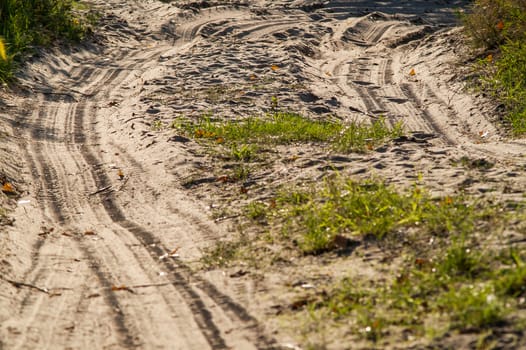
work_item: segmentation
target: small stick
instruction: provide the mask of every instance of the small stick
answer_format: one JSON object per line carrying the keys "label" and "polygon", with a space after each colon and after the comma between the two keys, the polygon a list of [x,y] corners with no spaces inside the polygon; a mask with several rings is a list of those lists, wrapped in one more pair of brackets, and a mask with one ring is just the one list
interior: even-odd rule
{"label": "small stick", "polygon": [[143,118],[145,117],[141,115],[142,116],[137,116],[130,118],[123,122],[126,123],[127,123],[133,120]]}
{"label": "small stick", "polygon": [[17,288],[24,287],[35,289],[46,294],[49,294],[49,292],[47,288],[43,288],[30,284],[24,282],[20,282],[8,279],[4,277],[2,277],[3,280],[11,284]]}
{"label": "small stick", "polygon": [[111,188],[112,186],[113,185],[108,185],[110,186],[107,186],[97,190],[98,191],[93,192],[89,194],[90,196],[95,195],[99,193],[103,192]]}
{"label": "small stick", "polygon": [[135,285],[129,287],[134,289],[139,288],[143,288],[154,287],[170,285],[174,283],[175,282],[166,282],[162,283],[147,284],[139,285]]}
{"label": "small stick", "polygon": [[128,181],[130,177],[131,176],[126,176],[122,181],[122,183],[117,190],[117,192],[121,191]]}

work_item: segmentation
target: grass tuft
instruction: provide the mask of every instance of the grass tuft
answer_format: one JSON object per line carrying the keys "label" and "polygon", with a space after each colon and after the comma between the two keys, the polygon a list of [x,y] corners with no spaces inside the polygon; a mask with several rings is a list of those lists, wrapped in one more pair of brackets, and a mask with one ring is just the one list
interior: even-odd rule
{"label": "grass tuft", "polygon": [[12,79],[14,70],[21,61],[24,54],[32,45],[48,45],[58,39],[80,40],[85,35],[86,31],[79,18],[73,12],[74,1],[70,0],[1,0],[0,5],[0,39],[5,52],[0,52],[0,81],[5,82]]}

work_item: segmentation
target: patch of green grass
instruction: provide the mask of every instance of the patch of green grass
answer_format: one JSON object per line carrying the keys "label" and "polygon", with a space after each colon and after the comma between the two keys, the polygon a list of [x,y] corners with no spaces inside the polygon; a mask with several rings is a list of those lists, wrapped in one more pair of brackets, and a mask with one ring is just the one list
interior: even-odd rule
{"label": "patch of green grass", "polygon": [[249,219],[261,222],[261,221],[266,220],[267,216],[268,209],[267,205],[261,202],[250,202],[245,209],[246,215]]}
{"label": "patch of green grass", "polygon": [[266,145],[287,144],[298,142],[317,142],[329,144],[337,151],[365,151],[396,137],[400,136],[403,132],[402,124],[397,124],[391,129],[383,119],[375,120],[372,124],[356,123],[345,125],[341,122],[325,120],[313,120],[294,113],[277,112],[266,117],[253,117],[238,121],[215,122],[209,117],[203,117],[196,123],[189,123],[182,126],[187,133],[197,138],[216,140],[221,143],[225,142],[229,144],[262,144]]}
{"label": "patch of green grass", "polygon": [[520,135],[526,133],[526,11],[526,2],[519,0],[476,0],[469,14],[464,17],[466,32],[475,46],[488,50],[494,53],[479,62],[478,69],[482,76],[481,83],[482,87],[507,106],[507,119],[514,135]]}
{"label": "patch of green grass", "polygon": [[[404,330],[416,336],[422,337],[426,334],[437,334],[436,327],[442,327],[446,330],[457,330],[463,332],[480,332],[505,323],[510,312],[510,298],[497,294],[498,279],[491,273],[476,276],[470,273],[460,274],[451,274],[449,257],[433,263],[429,261],[424,265],[416,258],[417,263],[409,263],[401,268],[402,273],[395,278],[373,283],[368,288],[355,281],[344,277],[322,301],[316,301],[307,306],[328,311],[333,320],[342,321],[350,319],[358,320],[352,331],[357,335],[376,342],[386,333]],[[480,270],[489,261],[480,255],[473,255],[473,261]]]}
{"label": "patch of green grass", "polygon": [[295,240],[302,253],[315,254],[338,248],[337,237],[354,235],[373,236],[379,240],[392,234],[408,240],[400,254],[407,257],[391,273],[376,281],[365,282],[358,279],[344,278],[315,300],[310,300],[305,308],[319,310],[320,314],[329,314],[333,322],[351,325],[351,331],[356,335],[372,342],[379,342],[384,335],[400,334],[404,331],[421,338],[428,334],[439,335],[446,331],[479,332],[503,325],[508,321],[512,307],[526,291],[526,269],[517,254],[510,255],[515,266],[503,266],[499,254],[479,242],[511,217],[517,217],[516,206],[509,206],[509,213],[491,203],[479,202],[464,196],[434,198],[418,185],[401,191],[376,180],[356,181],[335,177],[313,189],[284,191],[276,199],[276,222],[286,228],[285,240]]}
{"label": "patch of green grass", "polygon": [[346,126],[334,140],[334,148],[338,151],[344,152],[362,150],[366,149],[371,150],[375,147],[383,143],[387,140],[396,138],[403,135],[403,127],[402,123],[397,123],[390,129],[382,118],[374,121],[370,124],[352,123]]}
{"label": "patch of green grass", "polygon": [[73,7],[74,1],[68,0],[2,0],[0,4],[0,36],[5,44],[7,53],[7,59],[0,59],[0,81],[5,82],[11,79],[17,63],[21,62],[24,53],[32,45],[48,45],[58,39],[80,40],[85,34],[85,28],[78,17],[74,15]]}
{"label": "patch of green grass", "polygon": [[373,236],[378,239],[403,228],[416,227],[436,235],[457,234],[473,227],[476,213],[473,207],[462,202],[460,198],[447,197],[439,199],[431,198],[424,190],[417,186],[404,192],[400,192],[382,182],[372,180],[359,182],[348,179],[337,178],[328,180],[316,189],[302,193],[295,193],[284,199],[282,194],[277,201],[283,204],[280,209],[288,231],[296,232],[298,246],[305,253],[317,254],[335,248],[335,237],[343,235]]}
{"label": "patch of green grass", "polygon": [[503,301],[498,298],[494,293],[491,285],[474,286],[472,285],[465,285],[458,289],[453,287],[447,292],[441,294],[438,298],[437,306],[449,314],[452,323],[450,327],[453,329],[470,330],[488,329],[504,322],[505,318],[505,310]]}
{"label": "patch of green grass", "polygon": [[519,40],[515,41],[509,41],[501,46],[501,57],[493,63],[494,65],[491,76],[486,79],[490,87],[494,94],[504,102],[509,112],[507,119],[511,125],[514,134],[518,135],[526,133],[526,40]]}
{"label": "patch of green grass", "polygon": [[220,123],[214,123],[208,118],[203,118],[195,125],[190,126],[195,136],[220,137],[229,142],[257,143],[274,144],[285,144],[293,142],[328,142],[337,134],[342,130],[341,124],[332,122],[318,121],[313,121],[296,114],[286,113],[277,113],[266,118],[259,118],[253,117],[240,121],[228,121]]}

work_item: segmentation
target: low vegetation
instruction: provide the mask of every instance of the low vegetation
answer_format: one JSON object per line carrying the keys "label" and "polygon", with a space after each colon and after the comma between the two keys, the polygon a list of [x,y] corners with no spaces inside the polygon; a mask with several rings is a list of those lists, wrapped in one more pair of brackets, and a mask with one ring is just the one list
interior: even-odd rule
{"label": "low vegetation", "polygon": [[462,241],[454,240],[450,246],[441,250],[435,250],[433,258],[422,258],[414,255],[406,259],[392,279],[365,284],[346,278],[332,286],[329,292],[306,305],[314,313],[337,325],[347,320],[357,320],[351,324],[355,335],[377,343],[386,335],[400,334],[399,341],[418,338],[436,341],[449,332],[474,333],[485,335],[492,334],[493,339],[498,337],[499,329],[507,327],[510,332],[520,331],[524,324],[524,319],[517,315],[517,311],[524,308],[524,297],[526,293],[526,285],[522,260],[517,261],[518,253],[509,251],[501,252],[469,245]]}
{"label": "low vegetation", "polygon": [[403,134],[403,124],[396,124],[391,129],[383,119],[379,119],[370,124],[360,123],[353,123],[345,124],[339,121],[321,120],[313,120],[294,113],[282,112],[276,112],[264,117],[253,117],[238,121],[215,121],[210,117],[202,117],[195,124],[183,121],[173,124],[184,129],[189,135],[199,139],[213,140],[217,143],[223,143],[234,145],[232,149],[234,153],[253,151],[256,144],[272,145],[305,142],[316,142],[328,144],[335,150],[344,152],[355,151],[362,152],[382,144],[391,139]]}
{"label": "low vegetation", "polygon": [[2,0],[0,4],[0,82],[6,82],[12,78],[16,65],[22,61],[25,53],[34,45],[48,45],[58,39],[80,40],[85,35],[85,29],[80,20],[74,13],[73,9],[75,2],[71,0]]}
{"label": "low vegetation", "polygon": [[273,251],[270,257],[262,257],[258,254],[270,255],[261,248],[270,243],[281,245],[284,257],[295,251],[297,257],[308,255],[322,255],[338,252],[344,256],[365,242],[383,247],[390,272],[378,280],[350,277],[318,287],[318,292],[302,297],[291,305],[292,314],[304,320],[306,314],[311,320],[308,338],[322,332],[316,327],[349,327],[356,338],[380,344],[383,337],[399,335],[401,340],[418,339],[438,340],[449,332],[477,332],[493,339],[491,334],[501,327],[521,327],[525,320],[517,316],[516,310],[523,308],[526,295],[526,279],[525,252],[512,247],[502,248],[489,243],[501,234],[511,218],[524,217],[521,205],[504,206],[461,195],[457,196],[434,197],[418,184],[404,190],[399,190],[378,180],[355,180],[334,175],[323,182],[303,189],[283,189],[267,202],[256,201],[248,205],[245,211],[248,220],[262,228],[262,232],[252,241],[242,234],[241,239],[222,244],[210,251],[206,262],[207,266],[223,266],[242,261],[249,266],[257,264],[264,260],[283,261]]}
{"label": "low vegetation", "polygon": [[353,237],[357,236],[381,239],[388,235],[413,228],[423,233],[435,235],[457,235],[471,229],[478,215],[484,215],[484,211],[477,211],[460,197],[433,198],[421,188],[417,186],[401,194],[392,187],[378,181],[355,181],[351,179],[328,179],[323,186],[317,185],[316,189],[298,193],[288,193],[278,196],[277,201],[280,206],[280,215],[285,220],[284,233],[287,237],[293,236],[302,252],[310,254],[323,252],[338,247],[338,237],[344,236]]}
{"label": "low vegetation", "polygon": [[486,56],[480,60],[479,70],[482,74],[481,82],[483,87],[504,103],[507,108],[507,120],[511,126],[512,134],[519,135],[526,133],[526,92],[525,88],[526,80],[526,3],[521,0],[476,0],[471,12],[464,17],[464,21],[467,35],[475,47],[482,49],[486,52]]}

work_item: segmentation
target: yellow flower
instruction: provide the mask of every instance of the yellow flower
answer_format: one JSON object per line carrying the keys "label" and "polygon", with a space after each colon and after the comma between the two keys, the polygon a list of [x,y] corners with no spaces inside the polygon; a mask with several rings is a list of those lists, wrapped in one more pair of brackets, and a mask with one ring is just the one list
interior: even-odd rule
{"label": "yellow flower", "polygon": [[7,56],[4,42],[2,38],[0,38],[0,58],[5,61],[7,61]]}

